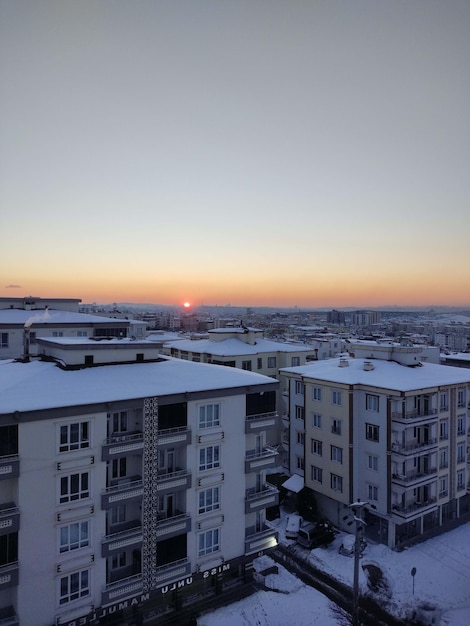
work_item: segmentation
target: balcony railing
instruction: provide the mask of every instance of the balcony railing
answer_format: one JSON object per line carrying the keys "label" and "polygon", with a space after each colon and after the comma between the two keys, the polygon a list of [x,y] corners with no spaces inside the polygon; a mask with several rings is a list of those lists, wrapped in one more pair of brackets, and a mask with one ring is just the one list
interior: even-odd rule
{"label": "balcony railing", "polygon": [[15,478],[19,476],[19,454],[0,456],[0,480]]}
{"label": "balcony railing", "polygon": [[102,540],[102,557],[104,558],[116,552],[125,550],[130,546],[134,546],[142,542],[142,527],[140,523],[132,528],[108,535]]}
{"label": "balcony railing", "polygon": [[15,562],[9,563],[0,567],[0,591],[18,585],[19,577],[19,564],[16,560]]}
{"label": "balcony railing", "polygon": [[245,473],[255,471],[269,467],[274,466],[276,457],[278,454],[277,450],[269,446],[265,446],[259,451],[252,450],[247,452],[245,458]]}
{"label": "balcony railing", "polygon": [[420,510],[424,509],[436,504],[436,497],[431,497],[424,501],[416,501],[402,505],[395,504],[392,508],[393,512],[395,513],[407,515],[413,514]]}
{"label": "balcony railing", "polygon": [[270,429],[276,427],[277,423],[277,412],[273,410],[273,412],[251,415],[245,417],[245,433],[249,433],[254,431],[265,430]]}
{"label": "balcony railing", "polygon": [[245,553],[246,555],[265,550],[276,546],[278,542],[278,533],[273,529],[265,525],[264,524],[262,530],[257,530],[253,527],[246,530],[245,539]]}
{"label": "balcony railing", "polygon": [[392,451],[401,454],[411,454],[417,451],[424,450],[422,449],[435,447],[437,444],[437,438],[429,438],[425,441],[413,441],[405,443],[404,445],[399,443],[392,443]]}
{"label": "balcony railing", "polygon": [[143,482],[141,477],[131,477],[128,479],[121,479],[118,484],[106,488],[102,495],[102,509],[106,509],[113,504],[126,501],[140,499],[143,495]]}
{"label": "balcony railing", "polygon": [[408,484],[413,482],[417,482],[424,481],[429,478],[435,477],[437,473],[437,467],[433,467],[425,471],[418,472],[417,470],[409,471],[405,475],[397,474],[393,474],[392,477],[393,481],[396,482]]}
{"label": "balcony railing", "polygon": [[157,484],[157,490],[160,494],[170,490],[179,490],[191,488],[191,474],[189,470],[185,469],[177,469],[176,471],[164,473],[166,472],[158,473]]}
{"label": "balcony railing", "polygon": [[102,591],[102,604],[108,604],[119,600],[129,596],[136,595],[142,591],[142,574],[139,573],[120,580],[118,581],[109,583],[105,585]]}
{"label": "balcony railing", "polygon": [[438,413],[437,409],[427,409],[426,411],[414,409],[415,410],[404,411],[400,411],[392,412],[392,420],[404,420],[423,419],[435,417]]}
{"label": "balcony railing", "polygon": [[252,490],[247,490],[245,500],[245,514],[261,510],[279,504],[279,490],[272,486],[267,484],[265,484],[260,491]]}

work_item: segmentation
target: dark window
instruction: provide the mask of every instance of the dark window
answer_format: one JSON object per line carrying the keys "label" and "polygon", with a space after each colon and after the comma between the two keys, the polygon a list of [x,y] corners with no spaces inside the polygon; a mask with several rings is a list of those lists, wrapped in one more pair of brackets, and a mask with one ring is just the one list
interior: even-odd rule
{"label": "dark window", "polygon": [[158,409],[158,429],[161,430],[178,427],[187,426],[187,403],[175,403],[177,404],[160,405]]}
{"label": "dark window", "polygon": [[0,426],[0,457],[3,456],[15,455],[18,454],[18,425]]}
{"label": "dark window", "polygon": [[16,532],[6,535],[0,536],[0,566],[1,566],[16,562],[18,559],[18,533]]}
{"label": "dark window", "polygon": [[144,355],[143,353],[140,353],[136,354],[136,361],[139,362],[143,362],[144,360]]}
{"label": "dark window", "polygon": [[89,366],[93,365],[94,361],[94,359],[93,355],[85,355],[85,359],[84,360],[85,366]]}
{"label": "dark window", "polygon": [[276,408],[276,391],[269,391],[262,393],[246,394],[246,416],[275,412]]}

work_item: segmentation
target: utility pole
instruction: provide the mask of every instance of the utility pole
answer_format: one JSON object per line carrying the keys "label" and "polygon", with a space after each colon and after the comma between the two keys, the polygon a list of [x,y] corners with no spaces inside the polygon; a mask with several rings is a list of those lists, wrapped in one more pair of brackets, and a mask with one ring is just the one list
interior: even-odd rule
{"label": "utility pole", "polygon": [[353,599],[353,626],[360,626],[359,615],[359,564],[361,553],[361,547],[363,535],[363,530],[365,523],[362,518],[362,511],[364,507],[368,505],[368,502],[357,501],[348,506],[353,512],[353,516],[356,523],[355,528],[354,559]]}

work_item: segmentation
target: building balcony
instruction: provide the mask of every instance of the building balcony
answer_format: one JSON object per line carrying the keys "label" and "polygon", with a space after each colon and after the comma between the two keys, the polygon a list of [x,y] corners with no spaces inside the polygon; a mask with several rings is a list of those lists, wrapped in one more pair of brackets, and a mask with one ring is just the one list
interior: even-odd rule
{"label": "building balcony", "polygon": [[157,516],[156,537],[157,542],[164,540],[183,534],[189,533],[191,530],[191,517],[187,513],[177,512],[173,515],[169,516],[163,512]]}
{"label": "building balcony", "polygon": [[158,440],[159,446],[186,446],[191,444],[192,437],[190,428],[186,426],[180,426],[182,427],[171,428],[158,431]]}
{"label": "building balcony", "polygon": [[255,512],[279,504],[279,490],[270,485],[266,484],[263,485],[261,490],[257,491],[255,489],[247,490],[245,498],[245,514]]}
{"label": "building balcony", "polygon": [[142,453],[143,447],[143,432],[134,432],[132,433],[123,433],[118,435],[114,435],[105,440],[102,449],[102,461],[104,462],[116,457],[138,453]]}
{"label": "building balcony", "polygon": [[172,491],[181,491],[191,488],[192,476],[189,470],[183,469],[178,469],[173,472],[166,472],[158,473],[157,484],[157,493],[162,494]]}
{"label": "building balcony", "polygon": [[4,480],[19,477],[19,457],[18,453],[13,455],[0,456],[0,480]]}
{"label": "building balcony", "polygon": [[404,505],[393,505],[392,510],[393,513],[401,517],[411,517],[418,513],[421,513],[427,509],[430,510],[436,508],[436,497],[432,497],[424,501],[418,501],[418,500],[410,502]]}
{"label": "building balcony", "polygon": [[0,536],[18,531],[20,518],[19,510],[14,503],[10,502],[5,504],[0,505]]}
{"label": "building balcony", "polygon": [[102,591],[102,605],[113,603],[125,598],[137,595],[142,592],[142,574],[139,573],[117,581],[106,584]]}
{"label": "building balcony", "polygon": [[13,606],[9,606],[0,609],[0,626],[19,626],[20,622],[18,617]]}
{"label": "building balcony", "polygon": [[5,589],[18,585],[19,579],[19,565],[18,561],[1,566],[0,567],[0,592]]}
{"label": "building balcony", "polygon": [[416,440],[407,442],[403,445],[404,444],[394,443],[392,445],[392,452],[402,455],[411,455],[417,453],[421,453],[426,450],[430,450],[437,447],[437,438],[429,438],[425,441],[420,441],[420,442]]}
{"label": "building balcony", "polygon": [[276,427],[278,422],[278,415],[276,411],[272,412],[247,416],[245,418],[245,434],[256,432],[272,429]]}
{"label": "building balcony", "polygon": [[428,409],[419,411],[417,410],[392,412],[392,420],[397,422],[408,423],[411,421],[414,423],[422,421],[422,422],[426,422],[430,420],[434,420],[438,413],[437,409]]}
{"label": "building balcony", "polygon": [[278,534],[275,530],[264,525],[262,530],[257,530],[253,527],[246,529],[245,538],[245,555],[247,555],[275,547],[278,543]]}
{"label": "building balcony", "polygon": [[257,472],[268,468],[275,467],[276,463],[276,458],[278,454],[277,450],[266,445],[261,451],[252,450],[247,452],[245,458],[245,473]]}
{"label": "building balcony", "polygon": [[101,506],[103,510],[106,510],[117,503],[120,503],[139,500],[143,497],[143,484],[142,477],[138,476],[133,477],[124,478],[119,480],[118,484],[108,487],[101,496]]}
{"label": "building balcony", "polygon": [[415,470],[411,471],[408,471],[405,475],[395,474],[392,475],[392,482],[404,485],[409,485],[415,483],[424,483],[428,480],[436,478],[437,472],[437,467],[433,467],[425,471],[419,472]]}
{"label": "building balcony", "polygon": [[107,535],[105,537],[102,541],[101,557],[105,558],[116,553],[121,552],[132,546],[133,547],[140,547],[142,542],[142,527],[140,523],[133,527],[119,532]]}

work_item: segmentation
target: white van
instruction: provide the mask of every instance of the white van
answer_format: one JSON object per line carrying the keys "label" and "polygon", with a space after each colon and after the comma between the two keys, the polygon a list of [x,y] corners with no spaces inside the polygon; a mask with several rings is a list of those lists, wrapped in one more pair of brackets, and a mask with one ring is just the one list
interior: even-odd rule
{"label": "white van", "polygon": [[303,518],[299,515],[295,514],[291,514],[287,516],[286,525],[286,530],[285,532],[286,538],[293,539],[297,539],[299,532],[300,527],[303,522]]}

